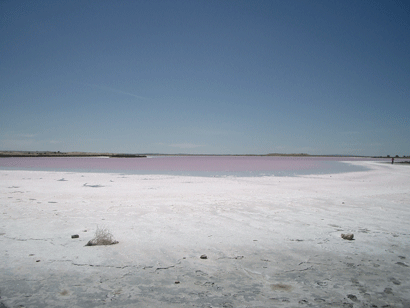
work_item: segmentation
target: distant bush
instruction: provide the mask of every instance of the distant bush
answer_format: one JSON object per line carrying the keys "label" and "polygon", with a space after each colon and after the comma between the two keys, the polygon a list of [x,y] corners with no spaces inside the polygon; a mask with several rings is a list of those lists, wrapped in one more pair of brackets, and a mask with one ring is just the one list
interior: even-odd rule
{"label": "distant bush", "polygon": [[116,244],[119,242],[115,240],[114,240],[113,236],[109,230],[105,227],[101,227],[101,228],[97,226],[97,229],[95,233],[95,237],[86,244],[86,246],[105,245],[111,245]]}

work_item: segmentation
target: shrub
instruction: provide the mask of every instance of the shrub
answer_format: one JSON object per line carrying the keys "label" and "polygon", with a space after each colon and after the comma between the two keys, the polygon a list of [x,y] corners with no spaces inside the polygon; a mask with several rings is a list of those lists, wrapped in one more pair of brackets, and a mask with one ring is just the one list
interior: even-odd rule
{"label": "shrub", "polygon": [[95,233],[95,237],[86,244],[86,246],[105,245],[109,245],[116,244],[119,242],[115,240],[114,240],[113,236],[109,230],[105,227],[101,227],[101,228],[97,226],[97,229]]}

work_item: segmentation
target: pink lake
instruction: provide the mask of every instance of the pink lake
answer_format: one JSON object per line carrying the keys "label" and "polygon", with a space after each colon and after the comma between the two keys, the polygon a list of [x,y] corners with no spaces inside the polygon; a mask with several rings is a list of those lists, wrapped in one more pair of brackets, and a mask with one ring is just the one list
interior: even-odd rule
{"label": "pink lake", "polygon": [[362,167],[344,163],[350,161],[367,161],[371,160],[388,161],[387,159],[380,159],[345,157],[313,157],[259,156],[150,156],[145,158],[111,158],[89,157],[20,157],[0,158],[0,169],[7,170],[59,171],[78,172],[110,172],[132,174],[165,174],[211,176],[225,176],[229,175],[244,176],[262,176],[266,175],[285,176],[291,176],[305,174],[317,174],[362,171],[367,169]]}

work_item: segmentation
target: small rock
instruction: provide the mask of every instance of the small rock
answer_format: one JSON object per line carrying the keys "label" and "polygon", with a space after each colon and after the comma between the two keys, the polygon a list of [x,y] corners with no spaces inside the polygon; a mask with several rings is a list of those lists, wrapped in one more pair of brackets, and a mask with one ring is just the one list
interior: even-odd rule
{"label": "small rock", "polygon": [[208,258],[207,255],[204,254],[200,256],[200,259],[207,259]]}
{"label": "small rock", "polygon": [[175,281],[175,284],[179,284],[181,282],[179,281]]}
{"label": "small rock", "polygon": [[77,234],[73,235],[71,235],[71,238],[75,239],[73,238],[79,238],[79,235]]}
{"label": "small rock", "polygon": [[36,262],[40,262],[40,260],[36,260]]}
{"label": "small rock", "polygon": [[348,234],[341,234],[341,238],[347,240],[353,240],[354,238],[354,234],[350,233],[346,233]]}

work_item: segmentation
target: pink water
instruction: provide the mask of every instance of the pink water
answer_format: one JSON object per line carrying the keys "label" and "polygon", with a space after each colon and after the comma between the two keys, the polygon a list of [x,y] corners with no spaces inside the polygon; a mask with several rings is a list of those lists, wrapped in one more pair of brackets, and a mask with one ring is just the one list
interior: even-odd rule
{"label": "pink water", "polygon": [[311,157],[277,157],[255,156],[154,156],[145,158],[103,158],[81,157],[42,157],[0,158],[0,169],[35,170],[86,172],[110,172],[144,174],[169,174],[218,176],[227,175],[253,176],[268,175],[289,175],[348,172],[365,170],[364,168],[340,162],[343,161],[374,160],[369,158]]}

